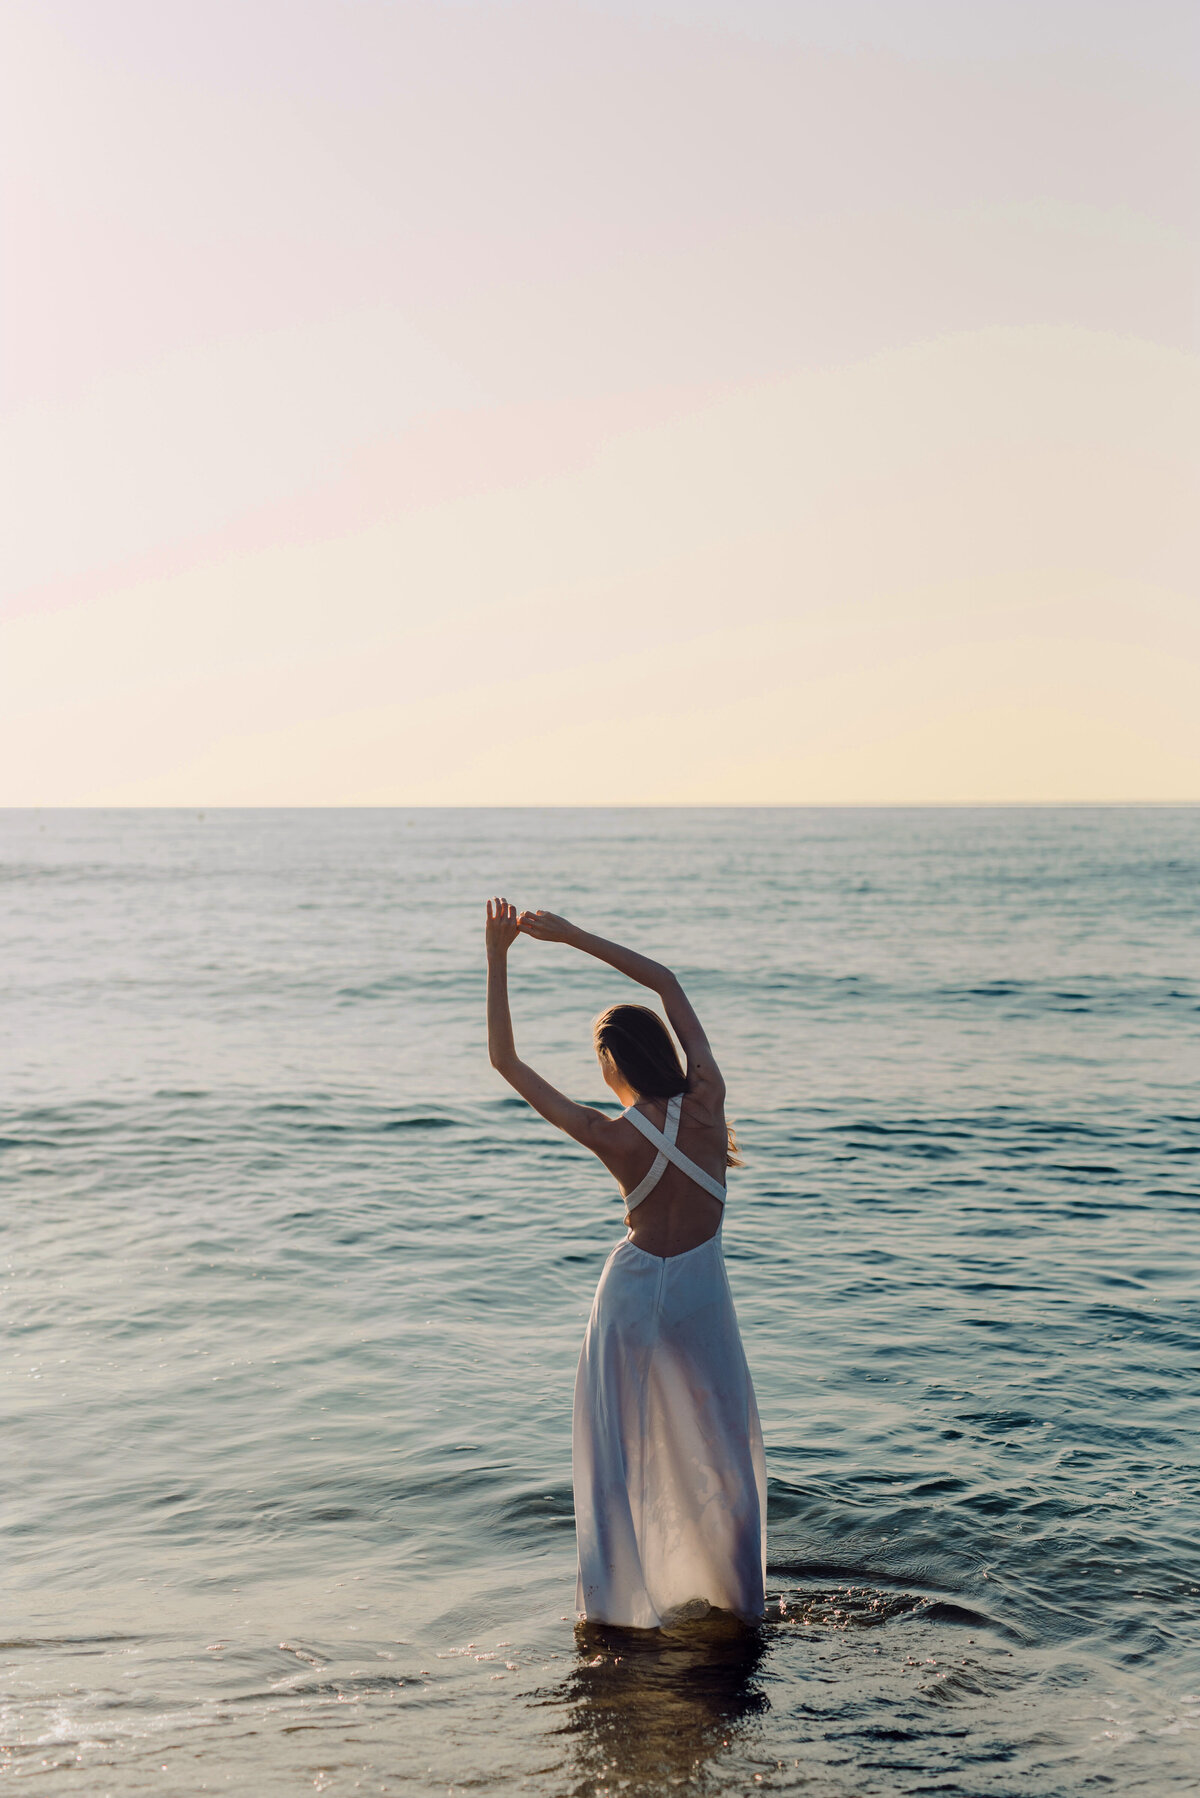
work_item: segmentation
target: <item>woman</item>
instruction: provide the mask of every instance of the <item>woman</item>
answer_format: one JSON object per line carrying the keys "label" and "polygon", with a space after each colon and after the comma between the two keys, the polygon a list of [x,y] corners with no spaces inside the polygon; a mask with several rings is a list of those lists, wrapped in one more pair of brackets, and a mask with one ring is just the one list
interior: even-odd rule
{"label": "woman", "polygon": [[[628,1235],[608,1256],[593,1303],[576,1379],[573,1444],[574,1497],[579,1559],[577,1606],[588,1620],[647,1629],[715,1606],[750,1621],[763,1615],[765,1567],[765,1469],[757,1408],[725,1272],[720,1236],[726,1166],[738,1164],[724,1117],[724,1084],[698,1019],[675,976],[665,967],[543,911],[521,913],[500,897],[487,903],[488,1033],[490,1062],[538,1112],[598,1156],[618,1182],[627,1210]],[[507,992],[507,952],[520,934],[581,949],[658,994],[688,1060],[685,1074],[670,1035],[655,1013],[638,1005],[614,1005],[597,1019],[593,1035],[604,1080],[625,1108],[618,1119],[568,1099],[516,1055]]]}

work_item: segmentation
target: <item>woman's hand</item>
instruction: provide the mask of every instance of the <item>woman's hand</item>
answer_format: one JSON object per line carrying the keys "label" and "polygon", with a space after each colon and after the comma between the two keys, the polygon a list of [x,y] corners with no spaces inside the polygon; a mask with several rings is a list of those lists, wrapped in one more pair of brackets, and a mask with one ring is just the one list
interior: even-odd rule
{"label": "woman's hand", "polygon": [[520,932],[521,927],[515,907],[502,897],[495,897],[487,902],[485,933],[486,952],[490,956],[505,953]]}
{"label": "woman's hand", "polygon": [[544,910],[522,912],[518,920],[520,931],[539,940],[554,942],[571,942],[575,935],[575,928],[565,918]]}

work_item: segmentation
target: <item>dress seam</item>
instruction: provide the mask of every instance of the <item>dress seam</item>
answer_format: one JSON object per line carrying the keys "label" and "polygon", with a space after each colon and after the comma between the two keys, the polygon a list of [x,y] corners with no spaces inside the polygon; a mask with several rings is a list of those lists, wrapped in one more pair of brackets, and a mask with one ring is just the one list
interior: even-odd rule
{"label": "dress seam", "polygon": [[648,1417],[648,1398],[650,1369],[659,1337],[663,1290],[666,1274],[666,1259],[656,1258],[660,1260],[654,1303],[654,1324],[653,1339],[643,1365],[639,1398],[640,1449],[639,1458],[639,1474],[640,1478],[638,1546],[643,1578],[643,1591],[647,1605],[653,1610],[653,1603],[645,1582],[646,1554],[647,1545],[646,1520],[648,1486],[647,1465],[649,1446]]}

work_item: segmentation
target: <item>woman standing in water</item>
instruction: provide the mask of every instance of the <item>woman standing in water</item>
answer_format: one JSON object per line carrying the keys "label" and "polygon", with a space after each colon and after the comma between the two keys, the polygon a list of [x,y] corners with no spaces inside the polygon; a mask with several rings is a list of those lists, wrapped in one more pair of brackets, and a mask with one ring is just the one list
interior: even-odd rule
{"label": "woman standing in water", "polygon": [[[674,974],[646,957],[589,933],[548,912],[521,912],[499,897],[487,903],[488,1038],[491,1063],[540,1114],[598,1156],[617,1181],[627,1209],[628,1234],[608,1256],[598,1285],[579,1362],[574,1401],[573,1470],[579,1565],[577,1607],[591,1621],[648,1629],[711,1606],[753,1621],[764,1614],[766,1484],[760,1422],[725,1271],[721,1242],[726,1166],[738,1164],[724,1116],[725,1088],[700,1022]],[[617,1119],[569,1099],[516,1056],[507,989],[507,950],[521,934],[578,948],[658,994],[687,1059],[685,1073],[668,1030],[654,1012],[639,1005],[614,1004],[595,1021],[594,1042],[604,1079],[625,1109]]]}

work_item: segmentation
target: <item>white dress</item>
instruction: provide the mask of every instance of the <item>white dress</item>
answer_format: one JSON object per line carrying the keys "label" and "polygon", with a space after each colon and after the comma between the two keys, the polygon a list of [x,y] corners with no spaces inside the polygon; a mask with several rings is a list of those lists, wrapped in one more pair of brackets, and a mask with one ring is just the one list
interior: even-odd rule
{"label": "white dress", "polygon": [[[759,1415],[727,1279],[719,1230],[707,1243],[670,1258],[655,1257],[626,1238],[609,1254],[598,1285],[579,1362],[574,1396],[573,1477],[579,1563],[577,1607],[589,1620],[649,1629],[712,1605],[752,1621],[764,1613],[766,1480]],[[726,1190],[675,1147],[682,1099],[669,1101],[664,1133],[633,1107],[623,1115],[660,1150],[645,1179],[625,1201],[632,1210],[653,1187],[670,1161],[724,1204]]]}

